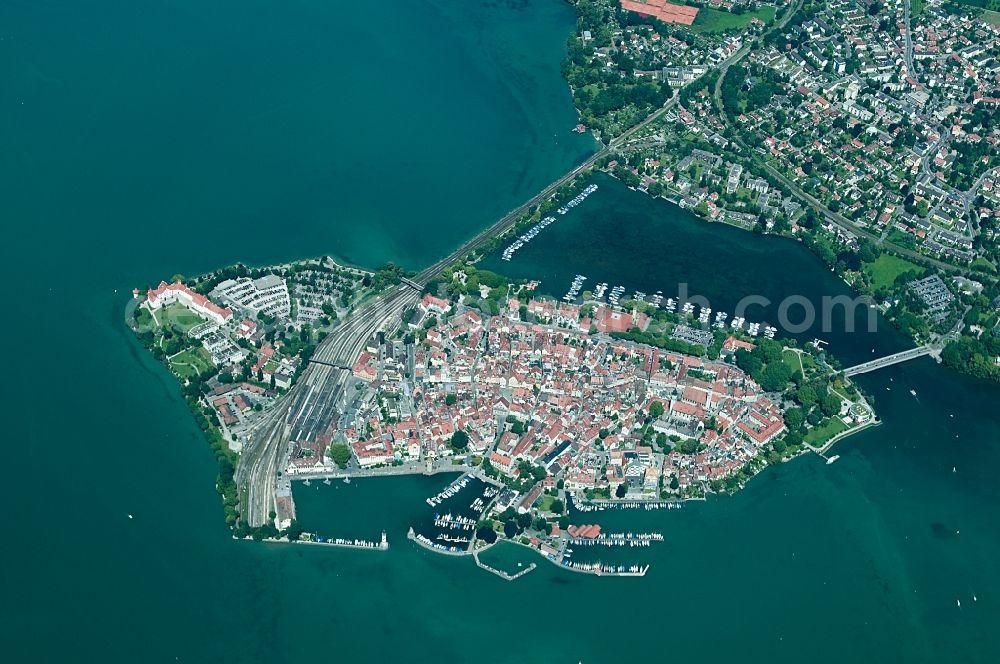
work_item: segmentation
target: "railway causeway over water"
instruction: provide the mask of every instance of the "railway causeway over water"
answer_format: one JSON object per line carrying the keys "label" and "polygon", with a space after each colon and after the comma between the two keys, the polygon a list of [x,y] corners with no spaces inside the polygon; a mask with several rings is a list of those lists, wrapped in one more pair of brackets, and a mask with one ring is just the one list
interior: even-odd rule
{"label": "railway causeway over water", "polygon": [[[445,257],[409,278],[402,279],[400,284],[359,305],[316,349],[312,359],[287,394],[260,417],[248,435],[234,477],[240,496],[240,518],[251,527],[258,527],[274,519],[279,491],[286,499],[291,513],[285,516],[294,518],[294,503],[289,479],[282,475],[287,464],[291,440],[311,440],[323,433],[342,408],[354,361],[371,337],[400,318],[404,310],[416,304],[424,287],[447,267],[475,252],[513,228],[519,219],[533,207],[552,197],[558,190],[589,170],[600,160],[626,145],[631,138],[676,106],[680,96],[678,91],[665,104],[634,126],[598,149],[587,159]],[[749,49],[742,49],[718,65],[721,71],[743,57]],[[791,8],[771,29],[782,27],[795,12]]]}

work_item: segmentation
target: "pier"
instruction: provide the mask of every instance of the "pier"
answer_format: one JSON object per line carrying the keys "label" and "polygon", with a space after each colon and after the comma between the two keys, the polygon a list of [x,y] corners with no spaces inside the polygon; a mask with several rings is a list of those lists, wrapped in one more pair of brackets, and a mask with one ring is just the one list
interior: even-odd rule
{"label": "pier", "polygon": [[435,553],[460,556],[467,555],[471,552],[464,548],[453,546],[445,546],[434,542],[422,534],[417,534],[411,526],[406,537],[424,548]]}
{"label": "pier", "polygon": [[911,349],[896,353],[850,367],[844,370],[844,375],[849,377],[877,370],[885,367],[904,362],[924,356],[934,354],[938,351],[930,345],[926,345]]}
{"label": "pier", "polygon": [[605,565],[599,562],[595,563],[574,563],[568,560],[563,560],[561,566],[566,569],[581,573],[591,574],[599,576],[624,576],[644,577],[649,568],[649,565],[614,566],[610,565]]}
{"label": "pier", "polygon": [[349,548],[382,551],[388,550],[389,546],[385,532],[383,531],[380,542],[358,539],[332,538],[326,538],[312,534],[313,539],[307,540],[290,540],[282,538],[266,538],[264,541],[275,543],[280,543],[303,544]]}
{"label": "pier", "polygon": [[478,552],[474,552],[473,557],[475,562],[478,567],[498,576],[503,579],[509,581],[513,581],[530,572],[537,567],[536,563],[531,563],[525,568],[513,575],[498,569],[494,568],[479,560],[478,556]]}

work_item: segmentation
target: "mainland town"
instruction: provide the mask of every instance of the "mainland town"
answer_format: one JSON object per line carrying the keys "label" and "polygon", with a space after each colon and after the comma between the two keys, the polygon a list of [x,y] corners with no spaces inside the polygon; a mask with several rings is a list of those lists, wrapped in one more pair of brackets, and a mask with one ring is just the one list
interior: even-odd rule
{"label": "mainland town", "polygon": [[[1000,14],[959,2],[691,2],[578,0],[578,22],[563,69],[580,115],[577,131],[592,132],[602,147],[591,159],[434,266],[412,273],[390,264],[376,271],[344,266],[328,256],[258,269],[239,265],[188,280],[181,276],[134,291],[127,318],[141,342],[179,378],[184,397],[219,459],[218,487],[235,537],[387,549],[386,537],[358,540],[305,531],[296,521],[292,482],[345,482],[382,475],[456,473],[457,479],[428,501],[428,517],[409,531],[413,542],[442,554],[475,556],[477,564],[505,578],[516,578],[479,561],[478,554],[500,539],[522,544],[569,570],[606,575],[642,575],[641,563],[599,563],[580,552],[601,547],[644,547],[663,540],[659,533],[609,533],[585,520],[589,511],[677,509],[687,501],[737,490],[765,467],[810,452],[835,462],[834,443],[879,421],[869,400],[850,376],[929,354],[962,372],[1000,378],[1000,287],[997,282],[1000,164],[994,115],[1000,100]],[[581,274],[560,301],[552,284],[510,279],[478,265],[488,255],[514,261],[518,250],[594,193],[593,173],[603,170],[637,191],[667,199],[711,221],[799,239],[915,343],[915,349],[845,368],[817,340],[803,342],[736,315],[606,284],[585,291]]]}

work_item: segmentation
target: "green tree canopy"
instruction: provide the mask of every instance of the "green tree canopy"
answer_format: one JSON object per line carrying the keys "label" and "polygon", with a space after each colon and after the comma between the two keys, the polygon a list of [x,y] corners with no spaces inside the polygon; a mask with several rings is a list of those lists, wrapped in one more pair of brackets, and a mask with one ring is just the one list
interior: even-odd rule
{"label": "green tree canopy", "polygon": [[341,468],[346,468],[351,456],[351,451],[349,446],[342,443],[335,443],[330,445],[329,454],[335,463]]}
{"label": "green tree canopy", "polygon": [[457,430],[452,436],[450,440],[450,444],[453,450],[461,452],[467,449],[469,441],[468,434],[462,430]]}

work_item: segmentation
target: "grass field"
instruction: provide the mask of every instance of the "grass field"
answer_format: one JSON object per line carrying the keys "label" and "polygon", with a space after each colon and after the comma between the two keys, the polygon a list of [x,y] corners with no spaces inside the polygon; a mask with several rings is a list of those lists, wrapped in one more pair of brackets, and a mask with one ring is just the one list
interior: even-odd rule
{"label": "grass field", "polygon": [[214,366],[207,351],[201,346],[185,350],[170,359],[170,364],[171,368],[176,374],[182,378],[191,378],[196,376],[208,369]]}
{"label": "grass field", "polygon": [[708,33],[721,32],[732,29],[741,29],[746,27],[754,17],[765,22],[773,21],[775,14],[775,8],[771,6],[765,6],[751,12],[739,14],[707,8],[700,9],[690,29],[694,32]]}
{"label": "grass field", "polygon": [[792,350],[784,350],[782,357],[783,362],[793,373],[804,370],[807,372],[815,366],[815,361],[811,355],[807,353],[798,353]]}
{"label": "grass field", "polygon": [[982,20],[997,26],[1000,26],[1000,11],[984,10],[981,16]]}
{"label": "grass field", "polygon": [[804,441],[808,444],[814,447],[822,447],[823,444],[841,432],[847,430],[847,426],[840,417],[832,417],[819,426],[810,428],[804,437]]}
{"label": "grass field", "polygon": [[165,326],[170,325],[182,333],[186,333],[191,329],[203,322],[203,319],[182,305],[177,303],[173,303],[164,307],[156,312],[156,316],[161,326]]}
{"label": "grass field", "polygon": [[792,373],[802,371],[803,366],[800,363],[797,352],[790,350],[784,350],[782,356],[783,362]]}
{"label": "grass field", "polygon": [[908,271],[919,271],[919,267],[910,261],[888,254],[882,254],[876,261],[864,265],[864,270],[870,277],[875,288],[892,287],[897,277]]}
{"label": "grass field", "polygon": [[147,308],[141,306],[138,310],[138,317],[136,320],[139,327],[145,329],[153,326],[153,320],[151,315]]}
{"label": "grass field", "polygon": [[[979,269],[996,274],[996,268],[993,263],[981,256],[980,256],[975,259],[971,265],[972,269]],[[997,13],[998,20],[1000,20],[1000,13]],[[996,24],[1000,26],[1000,23]]]}

